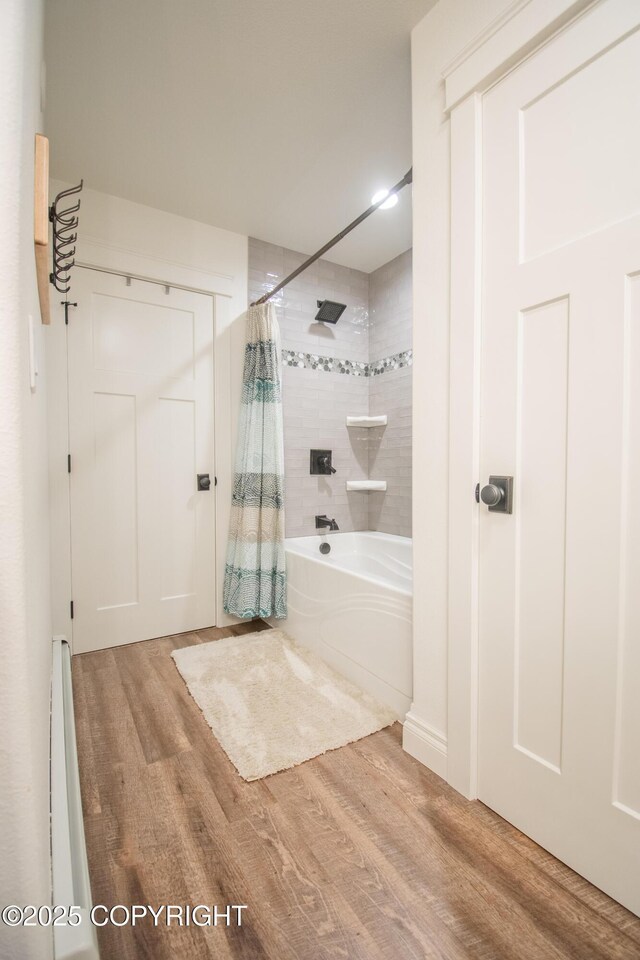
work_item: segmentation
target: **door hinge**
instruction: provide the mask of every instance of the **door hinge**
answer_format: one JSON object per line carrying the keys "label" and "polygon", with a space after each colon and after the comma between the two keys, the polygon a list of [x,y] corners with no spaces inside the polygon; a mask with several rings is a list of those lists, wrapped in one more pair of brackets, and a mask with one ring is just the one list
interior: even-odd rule
{"label": "door hinge", "polygon": [[214,476],[214,486],[217,486],[218,481],[217,480],[217,476]]}
{"label": "door hinge", "polygon": [[74,602],[72,599],[70,602],[70,617],[73,621],[74,617]]}
{"label": "door hinge", "polygon": [[71,454],[68,454],[67,459],[67,464],[68,472],[70,475],[71,471]]}
{"label": "door hinge", "polygon": [[71,302],[66,300],[60,302],[64,307],[65,325],[68,325],[69,321],[69,316],[68,309],[71,305],[71,307],[77,307],[77,302]]}

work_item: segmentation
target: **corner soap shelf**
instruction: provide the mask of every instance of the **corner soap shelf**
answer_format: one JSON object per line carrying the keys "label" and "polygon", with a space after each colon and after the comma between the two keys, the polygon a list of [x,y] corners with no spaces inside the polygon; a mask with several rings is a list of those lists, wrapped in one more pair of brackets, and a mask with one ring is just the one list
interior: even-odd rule
{"label": "corner soap shelf", "polygon": [[352,481],[346,481],[346,491],[379,491],[383,492],[387,490],[387,482],[382,480],[356,480]]}
{"label": "corner soap shelf", "polygon": [[[383,480],[346,480],[346,492],[360,491],[361,492],[374,492],[372,491],[385,492],[387,489],[387,482]],[[370,428],[376,427],[386,426],[388,422],[388,415],[380,415],[376,416],[346,416],[346,426]]]}
{"label": "corner soap shelf", "polygon": [[346,416],[346,426],[371,428],[381,426],[386,426],[388,422],[387,415],[381,415],[377,416]]}

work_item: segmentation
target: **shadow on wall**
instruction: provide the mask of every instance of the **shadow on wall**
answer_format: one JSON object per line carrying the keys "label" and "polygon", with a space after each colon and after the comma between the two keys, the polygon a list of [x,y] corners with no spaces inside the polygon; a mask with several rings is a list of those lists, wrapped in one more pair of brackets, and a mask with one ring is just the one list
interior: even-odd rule
{"label": "shadow on wall", "polygon": [[308,329],[310,335],[319,339],[326,341],[327,345],[332,345],[336,338],[333,328],[321,322],[312,322]]}

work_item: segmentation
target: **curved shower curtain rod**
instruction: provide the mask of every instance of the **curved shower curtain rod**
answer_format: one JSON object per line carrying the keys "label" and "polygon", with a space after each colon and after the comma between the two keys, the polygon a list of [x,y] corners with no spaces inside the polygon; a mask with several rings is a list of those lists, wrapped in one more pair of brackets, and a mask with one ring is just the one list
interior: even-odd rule
{"label": "curved shower curtain rod", "polygon": [[412,167],[400,181],[396,184],[377,202],[373,204],[339,233],[331,239],[270,291],[254,302],[252,306],[265,303],[317,260],[327,251],[335,245],[380,207],[390,196],[395,194],[412,182]]}

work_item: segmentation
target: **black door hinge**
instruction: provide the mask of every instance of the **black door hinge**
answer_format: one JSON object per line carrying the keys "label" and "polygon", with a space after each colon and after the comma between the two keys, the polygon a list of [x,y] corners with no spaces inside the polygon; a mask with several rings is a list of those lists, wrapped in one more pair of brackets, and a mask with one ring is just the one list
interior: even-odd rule
{"label": "black door hinge", "polygon": [[217,480],[217,476],[214,476],[214,486],[217,486],[218,481]]}
{"label": "black door hinge", "polygon": [[74,602],[72,599],[70,602],[70,618],[74,620]]}
{"label": "black door hinge", "polygon": [[60,302],[64,307],[65,325],[68,325],[69,321],[69,316],[68,309],[70,306],[77,307],[77,302],[72,302],[66,300]]}
{"label": "black door hinge", "polygon": [[71,456],[72,455],[68,454],[67,461],[68,472],[70,475],[71,471]]}

